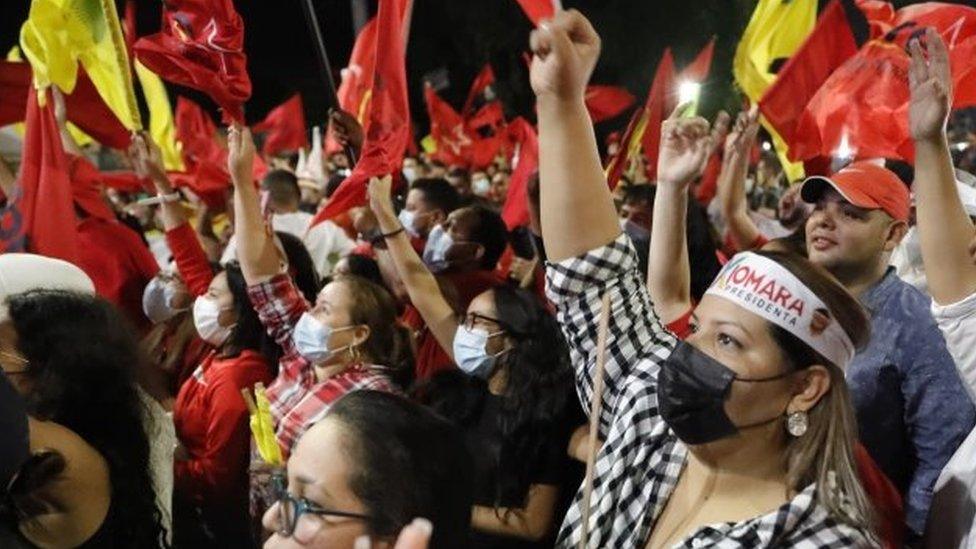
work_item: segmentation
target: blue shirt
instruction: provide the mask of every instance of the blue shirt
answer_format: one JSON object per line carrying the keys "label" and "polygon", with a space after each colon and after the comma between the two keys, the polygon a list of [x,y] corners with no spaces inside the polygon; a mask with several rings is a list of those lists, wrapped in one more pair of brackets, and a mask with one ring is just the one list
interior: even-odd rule
{"label": "blue shirt", "polygon": [[861,441],[876,462],[904,496],[907,525],[916,533],[924,532],[934,484],[945,464],[972,429],[976,420],[976,410],[963,386],[942,335],[930,312],[930,298],[897,277],[890,267],[884,277],[863,295],[861,301],[871,316],[871,338],[868,346],[856,355],[847,370],[847,377],[858,419]]}

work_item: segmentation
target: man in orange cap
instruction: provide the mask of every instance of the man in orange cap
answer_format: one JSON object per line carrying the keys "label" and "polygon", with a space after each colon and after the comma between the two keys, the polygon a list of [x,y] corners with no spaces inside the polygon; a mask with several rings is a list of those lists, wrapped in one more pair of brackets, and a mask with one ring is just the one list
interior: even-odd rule
{"label": "man in orange cap", "polygon": [[911,202],[908,187],[892,172],[873,162],[859,161],[828,177],[811,177],[805,181],[800,196],[815,207],[805,227],[809,260],[832,272],[871,314],[871,342],[858,352],[846,371],[857,415],[862,443],[905,498],[906,521],[914,535],[924,533],[933,486],[943,467],[973,427],[976,411],[960,380],[944,340],[930,312],[930,299],[912,286],[898,278],[889,262],[892,253],[906,234]]}

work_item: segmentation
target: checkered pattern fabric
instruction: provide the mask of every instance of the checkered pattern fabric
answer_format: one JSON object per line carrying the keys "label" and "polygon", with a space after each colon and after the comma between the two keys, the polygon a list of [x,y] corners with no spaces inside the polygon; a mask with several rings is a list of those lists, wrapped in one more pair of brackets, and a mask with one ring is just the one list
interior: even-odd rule
{"label": "checkered pattern fabric", "polygon": [[[687,458],[687,450],[660,417],[657,404],[656,382],[659,364],[669,356],[676,342],[657,319],[637,264],[637,256],[628,238],[623,234],[615,241],[584,255],[547,266],[547,293],[558,309],[558,317],[571,349],[571,357],[577,369],[577,388],[585,409],[589,411],[593,385],[592,376],[596,363],[597,339],[602,293],[609,292],[611,305],[605,369],[605,389],[598,433],[604,442],[596,460],[589,526],[589,546],[595,548],[644,548],[653,528],[674,489]],[[812,485],[774,512],[743,522],[711,525],[701,528],[675,547],[759,548],[786,547],[817,549],[876,546],[865,533],[836,521],[817,503]],[[581,489],[566,517],[557,541],[557,547],[577,547],[582,530]]]}

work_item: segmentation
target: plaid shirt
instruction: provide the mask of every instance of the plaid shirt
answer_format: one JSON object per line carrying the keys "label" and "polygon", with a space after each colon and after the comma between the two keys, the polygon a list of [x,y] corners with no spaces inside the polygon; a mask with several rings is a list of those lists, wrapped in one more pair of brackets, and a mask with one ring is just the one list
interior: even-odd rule
{"label": "plaid shirt", "polygon": [[[548,296],[557,306],[559,320],[570,346],[573,363],[578,365],[576,381],[584,408],[588,410],[592,392],[591,369],[595,368],[597,339],[602,293],[608,290],[611,300],[602,413],[599,422],[599,437],[605,441],[596,459],[589,529],[589,547],[643,548],[677,483],[687,457],[687,450],[660,417],[657,404],[656,383],[659,364],[671,354],[675,340],[658,321],[637,266],[637,256],[625,234],[615,241],[582,256],[547,265]],[[817,504],[812,485],[774,512],[738,523],[713,524],[701,528],[675,547],[800,547],[809,548],[872,547],[867,534],[832,519],[824,507]],[[581,534],[581,489],[567,514],[556,544],[560,547],[577,547]]]}
{"label": "plaid shirt", "polygon": [[367,389],[391,392],[398,392],[393,383],[386,375],[377,372],[368,365],[356,365],[322,382],[317,381],[312,365],[299,354],[292,338],[294,328],[301,315],[310,309],[310,305],[299,292],[288,275],[280,274],[266,282],[248,287],[248,292],[253,305],[269,334],[276,340],[283,350],[278,376],[266,391],[276,429],[277,438],[286,457],[299,437],[326,414],[332,404],[348,392]]}

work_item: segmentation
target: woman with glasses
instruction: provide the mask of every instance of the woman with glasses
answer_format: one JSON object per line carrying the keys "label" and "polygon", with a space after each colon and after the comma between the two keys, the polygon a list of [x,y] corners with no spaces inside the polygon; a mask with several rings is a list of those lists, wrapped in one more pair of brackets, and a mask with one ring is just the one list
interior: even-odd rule
{"label": "woman with glasses", "polygon": [[550,535],[561,516],[561,487],[574,482],[567,450],[572,428],[583,421],[573,394],[567,348],[557,324],[538,299],[528,292],[503,285],[482,293],[473,299],[460,321],[439,288],[438,283],[412,247],[397,218],[390,199],[390,179],[372,180],[369,189],[371,206],[383,232],[387,246],[411,300],[438,341],[464,375],[452,371],[437,376],[416,391],[419,399],[464,428],[468,446],[475,460],[475,505],[472,512],[473,547],[551,547]]}
{"label": "woman with glasses", "polygon": [[464,548],[471,518],[471,459],[456,428],[424,408],[402,397],[379,391],[363,390],[350,393],[334,404],[323,418],[300,437],[287,464],[287,478],[275,477],[277,501],[264,516],[264,527],[274,533],[264,545],[265,549],[300,547],[314,549],[340,548],[351,549],[360,536],[370,536],[373,548],[392,547],[400,531],[420,517],[434,529],[429,548]]}

